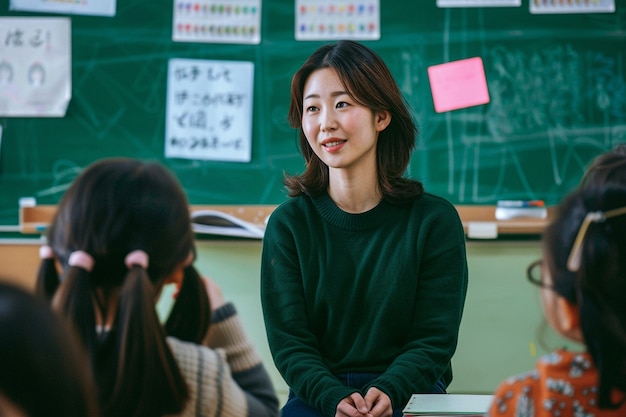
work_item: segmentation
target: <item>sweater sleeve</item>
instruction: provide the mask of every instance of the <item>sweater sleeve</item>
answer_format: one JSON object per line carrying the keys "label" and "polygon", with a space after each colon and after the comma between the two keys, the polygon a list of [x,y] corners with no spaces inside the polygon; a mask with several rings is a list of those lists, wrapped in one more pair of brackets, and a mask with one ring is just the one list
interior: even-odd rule
{"label": "sweater sleeve", "polygon": [[190,393],[190,399],[182,416],[201,415],[224,417],[258,416],[263,417],[279,416],[278,400],[268,374],[253,346],[246,336],[233,304],[229,303],[214,312],[213,321],[205,342],[206,346],[183,342],[171,337],[168,341],[187,383]]}
{"label": "sweater sleeve", "polygon": [[270,378],[258,354],[244,332],[244,328],[233,304],[227,303],[212,314],[212,323],[206,338],[206,345],[212,348],[222,348],[225,352],[232,371],[232,377],[245,392],[250,416],[270,416],[278,414],[278,400]]}

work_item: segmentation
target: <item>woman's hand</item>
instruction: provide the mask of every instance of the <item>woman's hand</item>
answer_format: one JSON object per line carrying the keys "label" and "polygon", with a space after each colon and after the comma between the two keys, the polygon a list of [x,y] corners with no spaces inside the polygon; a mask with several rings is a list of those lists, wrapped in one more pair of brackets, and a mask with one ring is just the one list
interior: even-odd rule
{"label": "woman's hand", "polygon": [[370,409],[370,412],[373,417],[391,417],[393,413],[392,405],[389,396],[374,386],[368,389],[368,390],[364,399]]}
{"label": "woman's hand", "polygon": [[365,400],[360,393],[356,392],[345,398],[341,400],[337,406],[335,417],[373,417],[369,412],[369,407]]}

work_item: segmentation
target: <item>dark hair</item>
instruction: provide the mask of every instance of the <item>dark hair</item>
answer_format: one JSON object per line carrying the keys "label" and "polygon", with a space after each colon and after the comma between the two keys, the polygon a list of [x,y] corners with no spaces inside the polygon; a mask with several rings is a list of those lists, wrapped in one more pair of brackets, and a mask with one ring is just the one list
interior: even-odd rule
{"label": "dark hair", "polygon": [[7,283],[0,283],[0,393],[18,406],[30,417],[64,416],[69,417],[84,417],[97,416],[95,389],[88,365],[87,357],[67,323],[54,313],[46,302],[23,289]]}
{"label": "dark hair", "polygon": [[391,116],[391,123],[379,135],[377,146],[378,181],[384,197],[391,202],[409,200],[419,197],[423,192],[423,187],[420,182],[404,177],[413,151],[418,130],[412,117],[409,108],[390,71],[382,59],[373,51],[360,43],[346,40],[318,48],[294,75],[291,84],[291,98],[288,120],[291,126],[300,130],[300,148],[306,163],[305,171],[300,176],[286,176],[285,183],[290,197],[303,194],[318,195],[328,188],[328,168],[315,154],[311,148],[302,129],[301,123],[303,111],[303,90],[309,76],[318,69],[327,68],[334,69],[349,95],[358,103],[374,111],[388,111]]}
{"label": "dark hair", "polygon": [[585,235],[580,269],[576,273],[567,269],[567,260],[584,218],[590,212],[610,210],[626,206],[626,185],[605,184],[599,188],[582,188],[571,193],[559,204],[555,220],[545,229],[543,238],[544,254],[553,282],[554,291],[578,307],[584,341],[599,372],[599,399],[598,404],[600,408],[618,408],[625,400],[614,403],[611,393],[616,388],[626,395],[626,304],[624,300],[626,290],[626,214],[591,223]]}
{"label": "dark hair", "polygon": [[[187,387],[165,339],[166,333],[155,312],[155,303],[166,277],[182,265],[195,250],[188,203],[183,190],[175,177],[161,164],[123,158],[111,158],[96,162],[83,171],[63,196],[47,235],[49,245],[65,273],[60,283],[51,259],[42,261],[37,285],[38,291],[53,299],[53,305],[71,319],[88,351],[99,390],[100,402],[105,416],[149,416],[176,413],[182,410],[188,395]],[[198,273],[192,266],[186,266],[182,286],[166,326],[168,334],[198,343],[208,332],[210,309],[208,298]],[[108,297],[118,295],[119,299],[113,327],[104,337],[96,331],[95,305],[101,317],[107,317]],[[68,264],[68,258],[73,251],[85,251],[95,260],[92,272]],[[137,266],[129,268],[125,265],[125,257],[134,250],[142,250],[150,257],[147,269]]]}
{"label": "dark hair", "polygon": [[602,186],[603,184],[614,183],[622,184],[626,185],[626,144],[618,144],[608,151],[596,157],[591,163],[584,174],[581,183],[581,187],[589,187],[593,188]]}

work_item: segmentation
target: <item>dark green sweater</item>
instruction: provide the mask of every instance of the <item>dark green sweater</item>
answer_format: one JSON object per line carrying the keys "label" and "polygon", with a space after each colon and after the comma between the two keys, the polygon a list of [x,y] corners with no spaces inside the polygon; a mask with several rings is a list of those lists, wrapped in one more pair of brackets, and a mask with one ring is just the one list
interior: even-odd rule
{"label": "dark green sweater", "polygon": [[302,196],[290,199],[276,209],[269,220],[263,242],[261,277],[262,304],[269,344],[276,365],[286,382],[298,397],[328,416],[334,416],[337,403],[356,390],[340,383],[334,375],[349,372],[381,373],[371,384],[388,394],[395,409],[403,407],[412,393],[428,391],[440,378],[449,383],[452,377],[450,361],[455,350],[467,286],[467,270],[464,230],[455,208],[443,199],[426,193],[412,204],[393,205],[384,201],[367,213],[351,214],[341,211],[325,193],[317,198]]}

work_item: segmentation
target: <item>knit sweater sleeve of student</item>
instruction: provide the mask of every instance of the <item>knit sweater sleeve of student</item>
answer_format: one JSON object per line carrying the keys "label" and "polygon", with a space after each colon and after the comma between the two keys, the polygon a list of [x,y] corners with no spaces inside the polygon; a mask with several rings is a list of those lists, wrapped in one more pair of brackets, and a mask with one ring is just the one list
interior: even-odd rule
{"label": "knit sweater sleeve of student", "polygon": [[279,415],[278,399],[269,376],[252,344],[246,335],[233,303],[228,303],[213,312],[211,326],[204,345],[184,342],[172,337],[168,337],[168,343],[175,357],[189,389],[190,399],[180,417],[200,416],[231,417],[253,416],[270,417]]}
{"label": "knit sweater sleeve of student", "polygon": [[371,211],[355,215],[341,211],[327,195],[313,198],[305,196],[290,199],[275,210],[269,220],[264,237],[261,270],[261,295],[268,340],[276,366],[289,386],[303,400],[327,415],[334,415],[339,401],[357,390],[342,385],[335,375],[351,372],[382,374],[370,384],[387,393],[396,409],[404,406],[412,393],[428,391],[440,379],[451,382],[451,358],[456,348],[458,333],[467,287],[467,269],[464,231],[456,210],[449,202],[427,193],[412,203],[397,206],[384,201]]}

